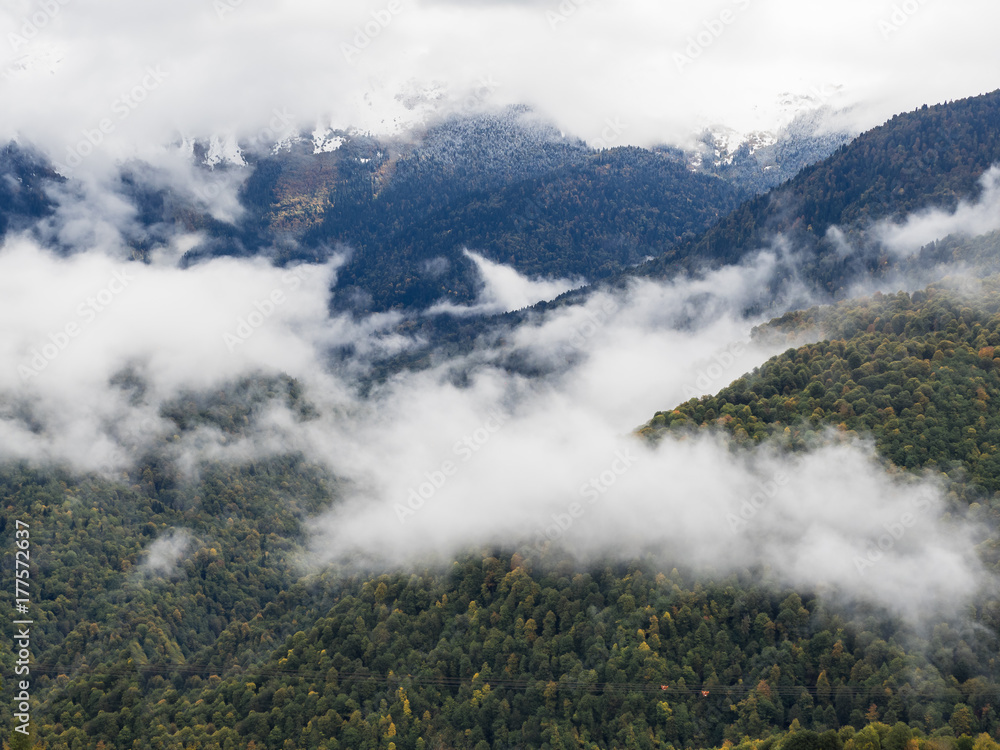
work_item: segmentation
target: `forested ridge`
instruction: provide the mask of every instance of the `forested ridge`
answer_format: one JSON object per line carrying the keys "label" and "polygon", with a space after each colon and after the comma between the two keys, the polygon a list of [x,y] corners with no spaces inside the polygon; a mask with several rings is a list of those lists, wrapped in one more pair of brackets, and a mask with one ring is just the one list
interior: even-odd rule
{"label": "forested ridge", "polygon": [[[177,231],[199,233],[199,242],[184,254],[185,266],[213,257],[266,255],[276,262],[324,261],[337,252],[347,255],[337,305],[361,309],[425,308],[444,299],[469,304],[483,286],[476,266],[461,252],[466,248],[531,276],[601,278],[636,264],[683,240],[691,240],[732,210],[744,194],[734,181],[690,170],[680,155],[668,149],[612,148],[596,151],[566,136],[522,106],[485,114],[455,116],[397,139],[343,133],[337,150],[317,153],[310,138],[296,138],[272,151],[247,143],[245,166],[204,163],[209,144],[194,144],[198,175],[193,183],[174,186],[161,169],[138,161],[126,162],[106,187],[135,211],[136,222],[122,236],[137,258],[146,260]],[[83,189],[55,173],[42,156],[11,142],[0,155],[0,233],[26,229]],[[209,209],[214,199],[235,191],[242,209],[222,218]],[[65,196],[50,190],[59,182],[67,183]]]}
{"label": "forested ridge", "polygon": [[[807,167],[778,188],[746,202],[694,241],[680,244],[635,270],[636,274],[657,277],[669,276],[681,268],[705,264],[737,262],[748,254],[771,245],[778,236],[804,254],[803,272],[831,292],[840,292],[860,274],[880,274],[892,260],[874,240],[853,236],[880,220],[898,219],[924,208],[953,209],[961,199],[975,199],[980,193],[980,177],[1000,160],[1000,91],[972,98],[930,106],[893,117],[882,126],[869,130],[825,159]],[[827,230],[836,226],[860,243],[856,257],[845,257]]]}
{"label": "forested ridge", "polygon": [[60,178],[46,163],[41,155],[12,141],[0,149],[0,239],[9,232],[24,230],[33,222],[52,213],[54,203],[46,193],[46,189],[60,182]]}
{"label": "forested ridge", "polygon": [[[960,611],[928,612],[915,624],[876,602],[839,609],[818,591],[790,589],[761,568],[707,576],[665,556],[614,563],[573,560],[556,546],[467,549],[444,566],[371,571],[316,564],[314,520],[345,496],[339,479],[295,452],[236,463],[183,460],[179,440],[205,428],[234,439],[247,436],[276,401],[302,422],[316,413],[295,379],[250,376],[212,393],[183,393],[160,410],[174,430],[134,441],[134,466],[92,474],[10,461],[0,464],[0,536],[9,551],[16,519],[31,525],[34,737],[4,737],[7,747],[235,750],[598,748],[788,750],[997,750],[1000,736],[1000,600],[985,595]],[[676,242],[678,253],[642,271],[665,274],[679,258],[737,260],[776,227],[814,238],[822,252],[826,228],[843,221],[859,224],[975,195],[977,180],[1000,155],[995,129],[1000,93],[896,117],[771,195],[748,204],[698,239],[734,196],[720,179],[688,174],[665,155],[624,148],[580,156],[579,145],[518,131],[541,161],[506,162],[509,153],[465,155],[487,165],[471,176],[450,159],[449,138],[481,138],[482,130],[437,132],[424,152],[404,159],[361,137],[337,155],[292,165],[266,159],[244,190],[249,225],[217,231],[204,253],[251,253],[272,231],[293,238],[275,248],[278,261],[320,257],[340,240],[369,243],[342,271],[369,310],[431,303],[444,291],[458,301],[473,299],[477,285],[457,270],[461,246],[483,243],[501,260],[532,273],[605,273],[653,248]],[[974,521],[993,534],[974,549],[987,571],[1000,570],[1000,280],[938,282],[919,292],[878,295],[789,313],[760,328],[759,335],[785,337],[791,348],[720,391],[662,410],[637,432],[652,442],[714,432],[728,435],[734,453],[766,443],[792,453],[831,438],[870,440],[887,466],[941,477],[949,515]],[[924,247],[919,258],[996,264],[996,235],[969,241],[952,238]],[[181,223],[204,221],[125,175],[122,188],[141,199],[141,220],[154,227],[167,213]],[[820,252],[806,271],[834,287],[846,277],[848,262]],[[0,677],[8,697],[14,657],[10,639],[0,639]],[[124,401],[142,392],[140,377],[127,371],[115,383]],[[29,182],[19,198],[28,213],[51,209]],[[478,334],[475,326],[447,321],[439,329],[468,342]],[[5,586],[0,600],[10,612],[14,590]],[[5,578],[12,579],[13,560],[4,555]]]}
{"label": "forested ridge", "polygon": [[969,282],[957,290],[944,283],[910,294],[882,295],[789,313],[767,325],[768,333],[814,332],[825,340],[789,350],[715,394],[691,400],[670,411],[659,412],[641,432],[655,439],[667,431],[699,426],[724,428],[740,442],[751,443],[771,438],[795,440],[824,427],[873,436],[880,453],[901,467],[965,472],[967,493],[999,491],[1000,465],[1000,285],[996,276],[980,282]]}
{"label": "forested ridge", "polygon": [[[736,206],[736,190],[720,179],[691,173],[681,164],[658,153],[632,148],[618,148],[595,154],[538,177],[492,191],[475,193],[433,212],[421,222],[412,223],[412,214],[394,215],[400,189],[391,186],[370,206],[333,206],[318,237],[335,238],[359,248],[341,274],[340,285],[372,295],[375,309],[388,305],[425,306],[443,298],[464,304],[475,298],[481,281],[461,251],[467,248],[533,277],[581,277],[596,280],[698,234]],[[356,224],[363,226],[366,237],[347,228]]]}
{"label": "forested ridge", "polygon": [[[711,747],[752,737],[757,748],[796,741],[804,747],[903,748],[911,734],[941,738],[933,747],[949,748],[948,739],[998,731],[995,641],[943,621],[926,634],[880,616],[846,618],[807,592],[781,591],[763,583],[755,570],[711,582],[647,563],[582,569],[567,562],[538,563],[513,551],[485,550],[455,561],[451,568],[379,575],[300,577],[294,565],[303,515],[323,503],[324,480],[301,462],[291,460],[211,472],[189,492],[158,492],[156,471],[148,467],[118,483],[8,469],[4,474],[5,518],[31,518],[38,568],[36,659],[38,739],[47,748],[106,747],[134,748]],[[189,545],[174,567],[151,567],[143,552],[151,541],[178,527],[188,530]],[[993,633],[1000,624],[1000,607],[991,601],[966,614]],[[814,732],[784,736],[789,727]],[[5,675],[12,656],[4,650]]]}
{"label": "forested ridge", "polygon": [[[874,607],[849,614],[824,604],[815,592],[788,590],[755,569],[716,579],[642,558],[628,565],[583,565],[525,549],[472,550],[445,569],[421,568],[378,575],[300,569],[307,520],[337,496],[337,480],[294,456],[231,467],[206,465],[195,482],[181,480],[165,449],[116,477],[102,478],[8,466],[0,476],[5,509],[0,528],[8,536],[14,518],[30,519],[37,566],[36,660],[37,740],[46,748],[365,748],[695,748],[732,746],[760,750],[994,750],[999,727],[996,635],[1000,626],[1000,602],[984,599],[961,613],[933,613],[931,627],[917,628]],[[777,439],[794,451],[825,425],[874,436],[880,454],[904,467],[943,470],[968,481],[952,501],[997,528],[992,459],[1000,371],[1000,283],[989,281],[960,293],[940,284],[919,293],[888,295],[787,314],[761,333],[824,340],[788,351],[719,393],[657,415],[643,431],[651,438],[696,428],[729,430],[738,444]],[[182,432],[207,423],[240,435],[258,406],[278,397],[308,414],[295,381],[239,385],[229,396],[185,397],[165,411]],[[180,553],[164,561],[151,558],[154,542],[179,545]],[[985,564],[997,567],[996,544],[980,549]],[[13,657],[5,644],[1,653],[6,675]]]}

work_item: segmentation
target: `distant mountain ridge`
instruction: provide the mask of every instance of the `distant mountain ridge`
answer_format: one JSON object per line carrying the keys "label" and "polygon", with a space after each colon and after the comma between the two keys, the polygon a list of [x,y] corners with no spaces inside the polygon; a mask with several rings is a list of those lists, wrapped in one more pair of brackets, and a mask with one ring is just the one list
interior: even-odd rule
{"label": "distant mountain ridge", "polygon": [[791,178],[804,168],[825,159],[840,147],[851,141],[858,133],[838,120],[838,113],[827,107],[802,111],[783,127],[775,131],[757,131],[745,134],[726,129],[709,129],[703,135],[698,148],[687,156],[694,169],[721,177],[731,183],[747,197],[765,193]]}
{"label": "distant mountain ridge", "polygon": [[[597,151],[563,133],[524,106],[497,111],[453,116],[408,136],[382,139],[338,130],[320,139],[288,136],[273,150],[256,143],[194,142],[192,156],[201,160],[207,183],[225,183],[249,171],[239,195],[246,214],[232,224],[209,215],[203,196],[174,193],[140,163],[124,164],[116,191],[136,208],[138,225],[126,229],[126,240],[140,258],[178,230],[199,233],[203,240],[181,259],[186,266],[214,256],[270,255],[277,263],[321,260],[345,245],[353,251],[340,276],[346,293],[336,296],[335,304],[373,310],[424,309],[444,300],[465,305],[475,300],[483,283],[465,248],[531,276],[606,278],[700,235],[782,170],[764,170],[756,160],[763,158],[773,167],[778,141],[765,156],[742,148],[725,168],[691,169],[690,155],[671,148],[644,149],[625,147]],[[0,226],[28,226],[50,204],[42,191],[35,191],[39,203],[0,202]],[[797,153],[813,154],[812,147],[787,146]]]}
{"label": "distant mountain ridge", "polygon": [[980,180],[985,172],[1000,161],[1000,91],[981,96],[920,109],[894,117],[885,124],[867,132],[822,161],[807,167],[775,190],[748,201],[695,240],[675,247],[629,274],[659,278],[669,277],[680,269],[737,262],[781,236],[805,258],[804,273],[831,292],[836,292],[861,274],[878,272],[885,250],[860,235],[854,256],[838,252],[839,237],[827,235],[832,226],[848,232],[860,232],[882,219],[899,219],[924,208],[954,209],[962,199],[973,199],[979,194]]}
{"label": "distant mountain ridge", "polygon": [[496,113],[455,118],[433,126],[414,141],[382,141],[366,136],[339,134],[339,147],[325,152],[306,139],[257,160],[240,194],[248,213],[239,226],[209,230],[207,240],[185,256],[188,264],[213,255],[248,255],[275,251],[278,262],[322,259],[338,248],[350,248],[349,259],[339,275],[342,294],[335,295],[334,304],[371,310],[425,309],[444,300],[466,305],[477,298],[482,283],[478,271],[463,251],[467,248],[529,276],[599,278],[643,261],[682,239],[694,237],[730,211],[740,200],[736,188],[715,176],[693,173],[675,154],[636,149],[615,149],[597,152],[564,135],[523,107]]}
{"label": "distant mountain ridge", "polygon": [[26,229],[34,222],[50,213],[55,205],[46,192],[46,187],[61,182],[62,178],[52,170],[43,157],[31,150],[13,142],[0,149],[0,239],[8,232]]}

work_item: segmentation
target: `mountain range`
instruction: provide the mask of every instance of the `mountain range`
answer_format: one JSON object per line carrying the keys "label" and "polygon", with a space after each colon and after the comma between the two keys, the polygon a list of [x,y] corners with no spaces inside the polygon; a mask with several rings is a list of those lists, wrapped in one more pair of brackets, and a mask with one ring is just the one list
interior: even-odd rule
{"label": "mountain range", "polygon": [[[127,445],[128,465],[85,471],[65,460],[7,460],[0,466],[1,532],[10,538],[16,519],[30,519],[35,558],[32,637],[37,745],[48,748],[379,748],[737,748],[741,750],[996,750],[1000,729],[1000,597],[1000,297],[994,168],[1000,161],[1000,92],[916,109],[853,138],[801,119],[771,142],[748,142],[716,161],[676,147],[591,149],[522,108],[449,119],[402,138],[336,132],[337,148],[321,149],[305,137],[245,155],[246,165],[197,163],[194,174],[238,184],[239,211],[227,218],[203,195],[170,182],[154,164],[122,164],[108,188],[131,212],[122,229],[133,264],[155,268],[163,245],[183,236],[175,271],[192,275],[223,259],[332,269],[325,327],[294,321],[318,342],[329,371],[309,377],[251,369],[236,380],[168,391],[135,355],[106,385],[124,414],[139,410],[157,425]],[[634,451],[588,467],[591,495],[610,499],[593,511],[570,488],[544,529],[509,529],[545,476],[575,480],[551,445],[603,424],[573,401],[619,399],[595,351],[663,386],[662,402],[625,438]],[[7,239],[30,237],[70,260],[79,250],[53,226],[84,190],[24,143],[0,152],[0,228]],[[0,415],[41,441],[53,437],[43,392],[6,389]],[[433,425],[482,391],[510,412],[485,416],[462,437],[407,431],[410,424]],[[439,526],[396,527],[381,485],[398,473],[417,498],[415,513],[440,502]],[[519,284],[567,291],[514,308],[480,307],[498,266]],[[505,437],[520,441],[493,466],[506,506],[474,504],[495,488],[461,484]],[[706,359],[697,341],[758,320],[744,347],[761,356],[745,368],[731,347]],[[697,359],[717,371],[698,392],[675,397],[673,359]],[[672,453],[685,457],[652,476],[645,506],[611,494]],[[811,471],[847,488],[833,500],[789,475]],[[712,516],[713,500],[686,472],[745,501]],[[866,547],[855,538],[861,510],[880,519]],[[849,542],[840,547],[815,518],[835,518]],[[5,690],[17,656],[5,640],[0,647]],[[641,338],[613,315],[654,320]],[[406,557],[419,541],[435,547],[438,558]],[[343,424],[357,427],[350,441],[328,437]],[[587,537],[586,512],[603,521],[593,538]],[[349,544],[374,539],[367,558]],[[486,520],[461,525],[470,506]],[[349,473],[370,459],[378,471]],[[367,439],[385,452],[366,457]]]}

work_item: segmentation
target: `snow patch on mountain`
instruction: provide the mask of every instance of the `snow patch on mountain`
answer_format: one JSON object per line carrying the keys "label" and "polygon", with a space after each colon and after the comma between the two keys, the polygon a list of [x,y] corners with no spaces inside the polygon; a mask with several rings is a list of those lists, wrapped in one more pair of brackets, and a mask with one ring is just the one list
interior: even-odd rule
{"label": "snow patch on mountain", "polygon": [[[778,143],[778,136],[770,131],[743,133],[730,129],[714,130],[707,134],[706,139],[711,150],[710,156],[712,163],[716,166],[720,166],[732,164],[738,152],[746,145],[750,155],[762,148]],[[699,166],[704,162],[705,154],[698,152]]]}
{"label": "snow patch on mountain", "polygon": [[411,81],[397,87],[383,81],[371,80],[369,88],[329,121],[328,125],[329,131],[385,137],[400,136],[422,128],[448,110],[449,102],[454,99],[446,85],[438,82],[422,85]]}
{"label": "snow patch on mountain", "polygon": [[212,167],[223,165],[240,166],[246,166],[246,161],[235,137],[229,135],[225,136],[214,136],[210,139],[207,152],[203,160],[205,165]]}
{"label": "snow patch on mountain", "polygon": [[314,154],[323,153],[328,153],[336,151],[347,141],[347,138],[330,128],[316,128],[311,134]]}
{"label": "snow patch on mountain", "polygon": [[791,137],[799,137],[847,131],[838,121],[843,112],[835,107],[844,87],[836,84],[809,85],[803,92],[785,92],[770,106],[754,107],[753,119],[758,125],[766,123],[765,127],[738,128],[716,123],[704,126],[696,136],[697,143],[688,156],[689,167],[696,172],[705,169],[706,162],[717,168],[731,165],[746,146],[745,156],[752,156],[759,150],[774,146]]}

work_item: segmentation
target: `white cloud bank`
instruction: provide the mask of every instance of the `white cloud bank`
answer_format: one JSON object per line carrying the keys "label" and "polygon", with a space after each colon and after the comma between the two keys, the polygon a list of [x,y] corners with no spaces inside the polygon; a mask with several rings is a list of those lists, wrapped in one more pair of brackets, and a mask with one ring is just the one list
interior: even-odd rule
{"label": "white cloud bank", "polygon": [[5,105],[0,139],[16,135],[42,144],[60,163],[87,134],[100,141],[87,161],[121,156],[188,136],[253,137],[282,111],[309,132],[339,126],[389,133],[439,110],[526,102],[555,119],[562,129],[594,142],[605,137],[609,121],[621,124],[608,145],[680,142],[705,125],[724,124],[742,131],[777,126],[804,100],[850,110],[857,126],[872,127],[897,112],[996,89],[999,53],[992,34],[1000,23],[1000,6],[984,0],[926,1],[848,0],[832,5],[787,0],[719,0],[713,3],[661,3],[650,0],[545,0],[537,2],[463,3],[426,0],[374,0],[351,4],[296,0],[279,4],[194,0],[140,6],[120,0],[10,0],[0,11],[0,79]]}
{"label": "white cloud bank", "polygon": [[908,217],[902,222],[885,221],[878,224],[873,231],[874,236],[899,255],[910,255],[932,242],[954,235],[973,237],[989,233],[1000,229],[1000,166],[994,166],[981,177],[981,193],[975,201],[962,200],[953,212],[937,209],[927,210]]}
{"label": "white cloud bank", "polygon": [[[420,346],[389,331],[394,318],[330,317],[328,303],[337,263],[278,270],[259,260],[217,259],[186,269],[125,263],[94,250],[62,259],[20,238],[0,249],[0,315],[7,321],[0,342],[0,456],[43,463],[66,462],[79,469],[126,466],[134,454],[121,433],[139,434],[147,446],[176,431],[159,407],[187,389],[208,393],[246,375],[285,373],[299,379],[318,416],[301,422],[279,402],[261,414],[245,438],[207,429],[181,435],[169,448],[190,474],[205,460],[238,461],[296,451],[327,467],[340,481],[329,512],[313,520],[303,564],[397,567],[487,544],[536,545],[547,536],[584,560],[606,555],[625,559],[652,552],[669,561],[712,573],[761,565],[777,581],[824,590],[830,597],[876,600],[909,615],[962,602],[988,582],[971,551],[977,530],[958,520],[943,522],[944,489],[935,482],[890,474],[865,443],[828,443],[795,457],[767,449],[741,454],[720,438],[667,439],[653,449],[630,436],[635,426],[697,393],[715,392],[791,343],[749,340],[754,321],[743,315],[779,262],[770,252],[701,278],[635,282],[626,293],[594,293],[584,303],[533,316],[498,340],[419,372],[400,372],[362,397],[353,376],[373,355]],[[530,378],[502,366],[511,356],[548,374]],[[112,382],[126,371],[146,385],[141,395]],[[354,354],[331,357],[349,345]]]}

